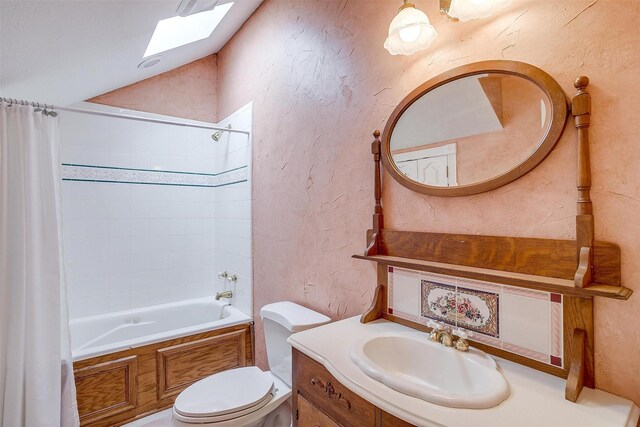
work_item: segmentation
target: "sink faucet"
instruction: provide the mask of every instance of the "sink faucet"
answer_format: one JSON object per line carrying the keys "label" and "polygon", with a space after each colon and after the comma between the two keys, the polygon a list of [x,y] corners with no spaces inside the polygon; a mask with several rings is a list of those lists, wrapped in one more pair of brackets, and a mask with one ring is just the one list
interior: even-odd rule
{"label": "sink faucet", "polygon": [[445,330],[441,331],[440,343],[448,347],[452,347],[454,346],[454,342],[455,340],[453,334]]}
{"label": "sink faucet", "polygon": [[[442,324],[436,321],[430,320],[427,325],[432,328],[429,338],[432,341],[440,343],[448,347],[455,347],[457,350],[465,352],[470,348],[467,339],[471,334],[459,328],[454,329],[453,331],[445,330]],[[454,339],[457,335],[458,340]]]}
{"label": "sink faucet", "polygon": [[230,298],[233,296],[232,291],[229,290],[221,292],[215,294],[215,300],[220,300],[220,298]]}

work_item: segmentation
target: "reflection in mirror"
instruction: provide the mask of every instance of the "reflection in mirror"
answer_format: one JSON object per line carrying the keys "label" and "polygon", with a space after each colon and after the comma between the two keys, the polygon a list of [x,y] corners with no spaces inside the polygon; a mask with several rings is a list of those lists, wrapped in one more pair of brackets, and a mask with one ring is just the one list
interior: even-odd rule
{"label": "reflection in mirror", "polygon": [[525,78],[502,73],[484,73],[470,76],[451,81],[428,92],[420,97],[403,112],[392,132],[390,142],[391,157],[398,169],[411,180],[427,185],[441,187],[477,184],[508,172],[529,158],[542,142],[552,119],[550,101],[546,93],[531,81]]}

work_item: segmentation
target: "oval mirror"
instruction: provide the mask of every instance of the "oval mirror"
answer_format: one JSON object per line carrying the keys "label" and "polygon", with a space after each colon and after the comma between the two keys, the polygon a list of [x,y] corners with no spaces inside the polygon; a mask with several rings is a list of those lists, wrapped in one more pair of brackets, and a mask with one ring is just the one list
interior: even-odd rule
{"label": "oval mirror", "polygon": [[566,95],[554,79],[542,70],[528,64],[511,61],[486,61],[459,67],[429,80],[406,97],[392,114],[383,134],[383,163],[394,178],[408,188],[426,194],[446,196],[457,196],[475,194],[500,187],[526,174],[546,157],[558,140],[564,128],[568,111]]}

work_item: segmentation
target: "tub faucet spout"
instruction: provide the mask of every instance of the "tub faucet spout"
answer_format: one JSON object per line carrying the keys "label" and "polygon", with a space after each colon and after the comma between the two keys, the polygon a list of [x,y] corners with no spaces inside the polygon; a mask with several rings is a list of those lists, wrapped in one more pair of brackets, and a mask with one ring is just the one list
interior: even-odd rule
{"label": "tub faucet spout", "polygon": [[232,291],[229,290],[227,291],[216,293],[215,298],[215,300],[220,300],[220,298],[231,298],[233,294],[232,295]]}

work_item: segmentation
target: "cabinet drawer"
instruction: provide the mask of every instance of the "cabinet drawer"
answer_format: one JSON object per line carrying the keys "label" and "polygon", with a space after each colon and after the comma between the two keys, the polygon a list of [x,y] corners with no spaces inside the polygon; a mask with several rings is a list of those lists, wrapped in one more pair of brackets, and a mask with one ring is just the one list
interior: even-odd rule
{"label": "cabinet drawer", "polygon": [[301,392],[309,401],[336,420],[345,425],[353,425],[372,426],[376,425],[376,407],[353,392],[340,383],[320,364],[294,349],[293,351],[294,385],[297,391]]}
{"label": "cabinet drawer", "polygon": [[323,412],[312,404],[306,399],[300,395],[298,395],[298,427],[340,427],[340,425],[335,422]]}

